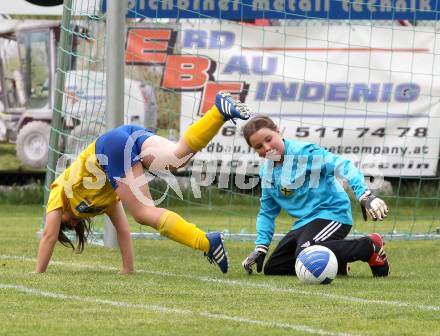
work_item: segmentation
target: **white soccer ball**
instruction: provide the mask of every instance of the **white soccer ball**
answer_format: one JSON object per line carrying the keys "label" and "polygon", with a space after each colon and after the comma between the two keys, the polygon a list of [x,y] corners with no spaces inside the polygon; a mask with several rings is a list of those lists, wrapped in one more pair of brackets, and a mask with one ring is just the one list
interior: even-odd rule
{"label": "white soccer ball", "polygon": [[319,245],[313,245],[301,251],[296,260],[295,267],[296,274],[301,282],[309,284],[329,284],[335,279],[338,269],[338,263],[335,255],[329,248]]}

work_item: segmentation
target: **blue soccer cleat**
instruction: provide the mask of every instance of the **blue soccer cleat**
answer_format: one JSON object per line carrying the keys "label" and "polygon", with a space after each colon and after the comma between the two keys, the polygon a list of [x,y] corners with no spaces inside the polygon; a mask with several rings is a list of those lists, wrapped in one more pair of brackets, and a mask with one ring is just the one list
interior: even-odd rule
{"label": "blue soccer cleat", "polygon": [[219,232],[213,232],[211,233],[207,233],[206,236],[209,241],[210,245],[209,252],[205,254],[210,263],[214,263],[218,265],[222,273],[227,273],[228,269],[228,260],[227,253],[224,247],[223,242],[223,235]]}
{"label": "blue soccer cleat", "polygon": [[220,91],[216,96],[215,104],[218,109],[223,116],[225,121],[231,120],[235,123],[234,117],[235,118],[246,120],[250,118],[250,111],[248,107],[243,103],[233,98],[229,93]]}

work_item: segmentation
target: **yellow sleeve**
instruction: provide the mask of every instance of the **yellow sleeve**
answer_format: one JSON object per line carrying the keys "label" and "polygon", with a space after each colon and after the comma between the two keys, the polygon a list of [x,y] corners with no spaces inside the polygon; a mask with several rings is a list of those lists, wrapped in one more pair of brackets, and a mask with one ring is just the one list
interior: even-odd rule
{"label": "yellow sleeve", "polygon": [[61,208],[64,210],[66,206],[65,201],[64,194],[62,186],[55,182],[51,185],[51,190],[49,196],[49,197],[46,208],[46,213],[48,213],[59,208]]}

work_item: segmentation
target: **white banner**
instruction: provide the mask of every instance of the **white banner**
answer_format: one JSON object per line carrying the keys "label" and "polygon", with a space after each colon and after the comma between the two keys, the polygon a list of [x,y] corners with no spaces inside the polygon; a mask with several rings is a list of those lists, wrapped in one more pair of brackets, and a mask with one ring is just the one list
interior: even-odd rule
{"label": "white banner", "polygon": [[29,15],[62,15],[63,5],[57,4],[57,2],[54,2],[54,5],[49,6],[47,5],[43,5],[35,4],[35,1],[30,2],[25,0],[15,0],[13,1],[2,1],[0,8],[0,13],[3,14]]}
{"label": "white banner", "polygon": [[[440,86],[439,35],[430,27],[386,27],[309,25],[305,27],[267,27],[243,26],[234,23],[193,21],[183,25],[180,39],[183,55],[193,55],[204,62],[197,62],[194,73],[206,78],[203,86],[182,92],[181,134],[212,102],[212,92],[219,88],[228,88],[242,98],[254,113],[262,113],[270,116],[277,122],[284,137],[319,144],[332,152],[350,158],[366,175],[401,176],[432,176],[436,174],[439,151]],[[226,167],[231,165],[250,172],[249,163],[256,167],[258,160],[239,134],[239,128],[244,122],[238,121],[238,128],[228,122],[206,149],[197,155],[195,165],[209,162]]]}
{"label": "white banner", "polygon": [[[0,14],[13,15],[54,15],[61,16],[63,13],[63,1],[57,0],[14,0],[12,1],[2,0],[0,7]],[[72,9],[73,15],[84,15],[97,12],[100,8],[99,5],[99,0],[94,0],[92,1],[79,1]]]}

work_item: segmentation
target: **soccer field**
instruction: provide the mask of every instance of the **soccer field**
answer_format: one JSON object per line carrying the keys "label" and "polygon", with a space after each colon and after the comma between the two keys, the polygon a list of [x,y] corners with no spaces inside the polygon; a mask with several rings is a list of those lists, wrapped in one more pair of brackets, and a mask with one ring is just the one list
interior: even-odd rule
{"label": "soccer field", "polygon": [[296,277],[267,277],[259,275],[249,276],[242,271],[240,263],[253,247],[253,242],[226,242],[230,258],[230,272],[223,276],[216,267],[208,263],[200,253],[166,240],[135,241],[137,273],[127,276],[117,275],[121,257],[118,251],[89,245],[82,255],[74,255],[69,249],[58,246],[46,274],[33,274],[38,243],[36,236],[41,218],[41,206],[2,206],[0,213],[0,300],[1,335],[226,335],[440,335],[440,245],[438,241],[393,241],[386,244],[393,271],[387,279],[373,279],[367,264],[359,263],[352,264],[352,275],[348,278],[338,278],[329,286],[313,286],[300,284]]}

